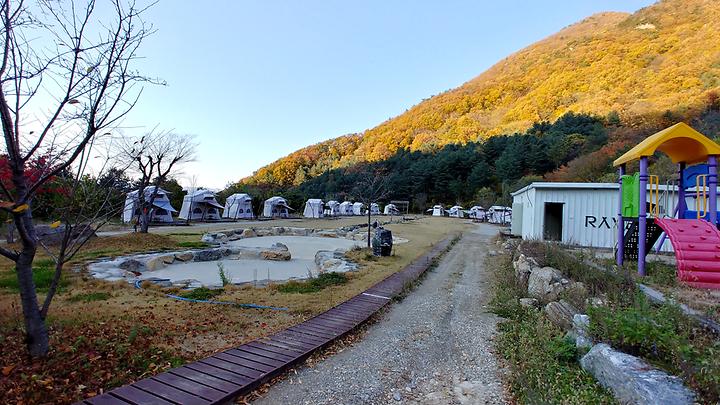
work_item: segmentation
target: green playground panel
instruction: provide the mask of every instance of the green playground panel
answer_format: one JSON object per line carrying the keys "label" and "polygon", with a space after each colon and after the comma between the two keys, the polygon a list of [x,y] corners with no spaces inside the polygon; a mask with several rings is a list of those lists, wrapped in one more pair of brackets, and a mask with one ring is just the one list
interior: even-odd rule
{"label": "green playground panel", "polygon": [[622,187],[622,217],[638,217],[639,213],[639,186],[640,182],[639,177],[639,173],[635,173],[634,175],[624,175],[621,177]]}

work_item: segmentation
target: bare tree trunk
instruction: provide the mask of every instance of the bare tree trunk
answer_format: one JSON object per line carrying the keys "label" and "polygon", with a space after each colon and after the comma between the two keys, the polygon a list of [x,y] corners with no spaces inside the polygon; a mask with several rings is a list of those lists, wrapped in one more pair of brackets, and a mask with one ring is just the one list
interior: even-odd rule
{"label": "bare tree trunk", "polygon": [[140,233],[148,233],[149,229],[149,224],[151,216],[151,214],[143,211],[141,211],[140,218],[141,223],[140,226]]}
{"label": "bare tree trunk", "polygon": [[33,276],[32,265],[37,249],[34,227],[31,215],[32,210],[28,209],[20,215],[16,216],[16,220],[20,222],[17,229],[26,235],[23,238],[23,248],[19,253],[16,263],[16,269],[23,311],[26,334],[26,343],[29,353],[33,357],[42,357],[47,355],[49,348],[49,338],[47,329],[39,307]]}

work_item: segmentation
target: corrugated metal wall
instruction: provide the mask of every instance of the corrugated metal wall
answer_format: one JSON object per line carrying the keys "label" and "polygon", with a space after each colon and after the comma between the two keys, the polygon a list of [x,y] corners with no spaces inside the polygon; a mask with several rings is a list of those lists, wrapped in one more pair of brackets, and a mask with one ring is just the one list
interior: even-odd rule
{"label": "corrugated metal wall", "polygon": [[[545,208],[545,203],[563,203],[562,228],[562,242],[567,244],[591,247],[612,248],[616,245],[617,233],[617,216],[618,194],[617,189],[606,189],[531,188],[526,191],[513,197],[515,203],[523,203],[522,238],[527,239],[543,239]],[[671,251],[671,244],[667,240],[663,246],[663,250]]]}

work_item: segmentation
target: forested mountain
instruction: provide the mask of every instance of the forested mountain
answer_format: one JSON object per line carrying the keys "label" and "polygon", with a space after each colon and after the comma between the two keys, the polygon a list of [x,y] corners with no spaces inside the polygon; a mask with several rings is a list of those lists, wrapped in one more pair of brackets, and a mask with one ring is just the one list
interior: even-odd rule
{"label": "forested mountain", "polygon": [[347,135],[301,149],[259,170],[252,176],[241,181],[242,185],[288,188],[335,169],[349,167],[364,162],[377,162],[410,152],[433,153],[448,145],[481,141],[495,135],[523,133],[535,125],[547,125],[569,112],[600,117],[616,136],[610,143],[620,148],[624,133],[643,133],[673,119],[694,119],[706,113],[708,95],[720,87],[720,0],[665,0],[632,14],[600,13],[575,24],[504,59],[485,72],[461,86],[425,100],[402,114],[360,134]]}

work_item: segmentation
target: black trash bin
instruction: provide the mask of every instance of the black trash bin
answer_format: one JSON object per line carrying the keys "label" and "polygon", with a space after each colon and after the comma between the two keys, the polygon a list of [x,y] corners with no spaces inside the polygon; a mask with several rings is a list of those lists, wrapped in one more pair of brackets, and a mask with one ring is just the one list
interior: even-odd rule
{"label": "black trash bin", "polygon": [[391,231],[383,228],[377,228],[373,237],[372,242],[373,254],[376,256],[390,256],[392,251],[392,243],[393,245],[392,235]]}

